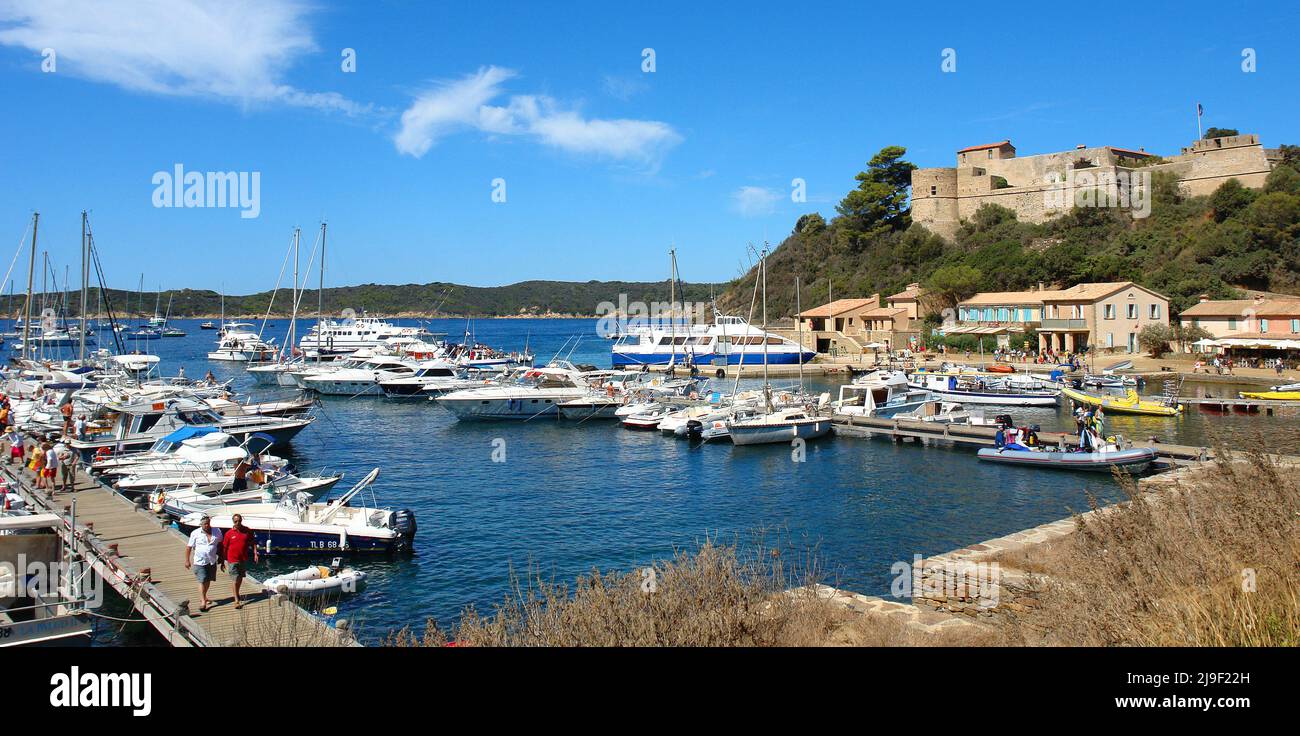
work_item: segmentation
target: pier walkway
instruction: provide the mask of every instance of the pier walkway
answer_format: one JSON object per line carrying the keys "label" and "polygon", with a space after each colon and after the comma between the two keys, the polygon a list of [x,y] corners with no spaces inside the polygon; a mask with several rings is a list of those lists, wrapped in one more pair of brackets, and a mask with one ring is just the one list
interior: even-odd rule
{"label": "pier walkway", "polygon": [[54,513],[65,520],[59,535],[95,572],[133,607],[135,617],[145,619],[173,646],[337,646],[356,645],[347,632],[335,628],[314,617],[283,596],[263,594],[260,582],[248,576],[242,586],[245,607],[236,610],[233,600],[232,577],[220,571],[208,594],[216,606],[205,613],[198,612],[198,584],[192,572],[184,567],[185,536],[162,519],[107,487],[79,468],[73,492],[51,495],[34,487],[34,475],[24,467],[0,465],[0,470],[10,489],[25,498],[33,511]]}

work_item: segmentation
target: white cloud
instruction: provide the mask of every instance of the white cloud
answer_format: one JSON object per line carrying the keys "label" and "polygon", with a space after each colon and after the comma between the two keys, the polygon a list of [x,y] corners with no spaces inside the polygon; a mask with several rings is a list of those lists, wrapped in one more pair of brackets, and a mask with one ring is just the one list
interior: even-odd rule
{"label": "white cloud", "polygon": [[744,217],[760,217],[772,214],[775,210],[775,203],[782,197],[780,193],[765,188],[752,186],[743,186],[732,193],[732,202],[733,210]]}
{"label": "white cloud", "polygon": [[593,119],[582,116],[578,111],[564,108],[551,97],[539,95],[512,95],[503,106],[486,104],[503,95],[503,83],[517,76],[512,70],[489,66],[458,80],[441,82],[418,96],[401,117],[401,127],[393,139],[399,152],[420,158],[444,136],[458,129],[476,129],[490,134],[532,137],[542,143],[574,154],[589,155],[653,167],[667,150],[681,141],[681,137],[671,125],[659,121],[626,119]]}
{"label": "white cloud", "polygon": [[603,76],[602,87],[606,94],[622,101],[628,101],[632,97],[641,92],[648,86],[641,78],[607,74]]}
{"label": "white cloud", "polygon": [[307,92],[283,83],[284,74],[297,59],[318,49],[308,27],[308,6],[297,0],[224,0],[214,3],[197,0],[137,0],[127,3],[97,2],[93,0],[0,0],[0,44],[28,49],[38,53],[47,48],[55,50],[58,72],[115,85],[131,91],[166,95],[199,97],[243,104],[277,103],[355,114],[369,109],[332,92]]}

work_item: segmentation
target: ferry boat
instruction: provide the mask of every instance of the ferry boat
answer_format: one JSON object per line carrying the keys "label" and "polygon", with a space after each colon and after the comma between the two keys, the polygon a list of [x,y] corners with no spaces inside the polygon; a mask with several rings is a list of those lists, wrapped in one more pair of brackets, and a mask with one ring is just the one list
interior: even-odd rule
{"label": "ferry boat", "polygon": [[665,323],[648,326],[629,326],[611,347],[612,366],[679,364],[712,365],[762,365],[766,348],[766,361],[771,365],[808,363],[816,356],[815,352],[802,347],[795,341],[769,333],[748,323],[744,318],[717,313],[712,324]]}

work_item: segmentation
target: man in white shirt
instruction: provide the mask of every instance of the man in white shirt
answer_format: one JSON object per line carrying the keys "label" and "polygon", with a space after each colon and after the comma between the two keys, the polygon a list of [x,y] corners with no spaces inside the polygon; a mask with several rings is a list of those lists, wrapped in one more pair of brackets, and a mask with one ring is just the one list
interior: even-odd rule
{"label": "man in white shirt", "polygon": [[201,591],[201,612],[206,612],[212,605],[208,598],[208,588],[215,577],[219,559],[219,550],[222,536],[220,531],[211,527],[210,518],[206,515],[201,518],[200,527],[192,532],[188,540],[185,552],[185,567],[193,570]]}
{"label": "man in white shirt", "polygon": [[44,470],[44,475],[48,480],[48,487],[51,497],[55,494],[58,482],[58,475],[60,460],[57,447],[47,445],[43,452],[45,453]]}

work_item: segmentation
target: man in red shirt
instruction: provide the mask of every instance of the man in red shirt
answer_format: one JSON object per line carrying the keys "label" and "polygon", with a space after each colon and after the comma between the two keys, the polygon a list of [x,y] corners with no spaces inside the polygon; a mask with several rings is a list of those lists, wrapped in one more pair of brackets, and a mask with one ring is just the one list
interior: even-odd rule
{"label": "man in red shirt", "polygon": [[221,555],[221,568],[224,572],[228,563],[230,573],[234,579],[233,589],[236,609],[242,608],[243,604],[240,594],[242,582],[247,573],[247,566],[250,559],[255,563],[260,561],[255,534],[252,530],[244,526],[241,514],[234,514],[232,518],[233,526],[222,538],[220,545]]}

